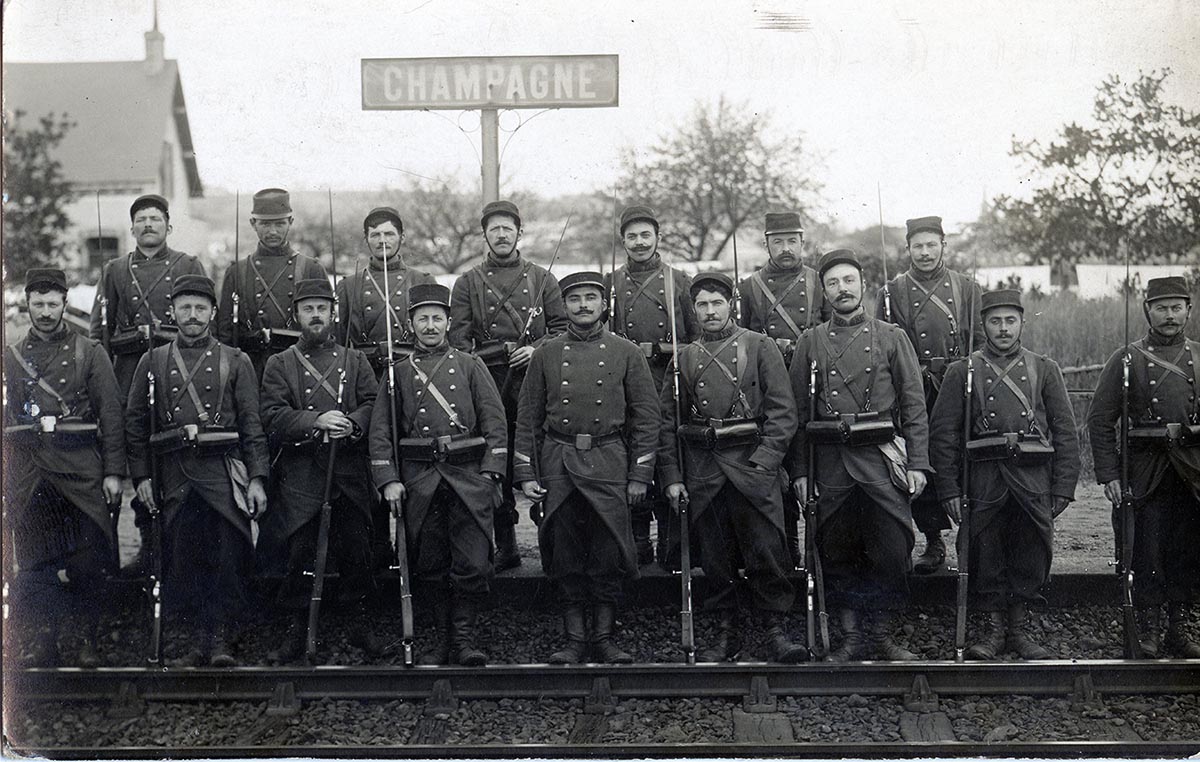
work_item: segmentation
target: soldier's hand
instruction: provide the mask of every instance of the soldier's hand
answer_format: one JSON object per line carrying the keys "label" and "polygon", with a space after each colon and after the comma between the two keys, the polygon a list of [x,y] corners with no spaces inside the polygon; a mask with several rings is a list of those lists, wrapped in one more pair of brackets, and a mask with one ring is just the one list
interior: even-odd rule
{"label": "soldier's hand", "polygon": [[688,493],[685,486],[681,481],[667,486],[665,493],[673,509],[677,511],[679,510],[681,503],[687,503],[689,499]]}
{"label": "soldier's hand", "polygon": [[157,508],[154,498],[154,491],[151,479],[147,478],[141,481],[136,487],[135,491],[138,498],[151,512],[157,512]]}
{"label": "soldier's hand", "polygon": [[961,497],[954,497],[943,501],[942,506],[947,516],[953,525],[957,525],[961,522],[962,502]]}
{"label": "soldier's hand", "polygon": [[518,369],[527,366],[534,351],[533,346],[525,345],[513,349],[509,355],[509,363],[510,367]]}
{"label": "soldier's hand", "polygon": [[249,483],[247,490],[247,497],[249,506],[250,516],[253,520],[266,511],[267,507],[267,498],[265,486],[265,480],[261,477],[254,477]]}
{"label": "soldier's hand", "polygon": [[102,484],[102,489],[105,499],[106,504],[110,505],[110,510],[114,505],[118,510],[120,505],[122,496],[122,480],[120,476],[110,475],[104,477]]}
{"label": "soldier's hand", "polygon": [[1121,483],[1119,479],[1115,479],[1104,484],[1104,491],[1105,497],[1115,506],[1119,506],[1122,495]]}
{"label": "soldier's hand", "polygon": [[521,483],[521,490],[526,497],[535,502],[539,502],[545,499],[547,492],[536,480],[529,480]]}
{"label": "soldier's hand", "polygon": [[1069,505],[1071,501],[1067,498],[1062,496],[1053,496],[1052,501],[1052,519],[1058,517]]}
{"label": "soldier's hand", "polygon": [[645,501],[647,493],[648,487],[646,483],[634,480],[630,480],[627,484],[627,498],[628,504],[632,507],[641,505]]}
{"label": "soldier's hand", "polygon": [[406,495],[406,490],[403,484],[398,481],[393,481],[384,486],[382,494],[384,500],[388,505],[394,517],[399,519],[401,515],[401,509],[403,501]]}
{"label": "soldier's hand", "polygon": [[319,431],[327,433],[331,439],[339,439],[349,436],[353,430],[353,423],[341,410],[331,410],[320,414],[313,426]]}
{"label": "soldier's hand", "polygon": [[794,479],[791,484],[793,490],[795,494],[800,501],[805,501],[807,498],[807,493],[808,481],[807,477],[802,476]]}
{"label": "soldier's hand", "polygon": [[915,470],[908,470],[906,474],[907,484],[910,497],[914,500],[920,496],[926,487],[927,482],[927,478],[924,472]]}

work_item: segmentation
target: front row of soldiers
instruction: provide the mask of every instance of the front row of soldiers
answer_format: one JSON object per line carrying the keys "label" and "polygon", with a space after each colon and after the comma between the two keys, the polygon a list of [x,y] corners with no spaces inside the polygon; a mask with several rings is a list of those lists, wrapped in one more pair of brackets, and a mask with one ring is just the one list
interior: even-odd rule
{"label": "front row of soldiers", "polygon": [[[1012,290],[982,294],[945,271],[942,245],[927,276],[893,280],[880,293],[884,320],[865,315],[862,268],[853,252],[838,249],[823,256],[815,272],[797,257],[795,215],[771,215],[767,236],[771,264],[750,279],[767,308],[744,307],[765,334],[737,324],[738,286],[722,274],[702,273],[689,283],[657,254],[658,222],[646,207],[633,207],[621,217],[629,263],[607,281],[598,273],[575,273],[560,283],[519,255],[520,213],[506,201],[487,206],[481,220],[489,257],[455,286],[455,295],[431,282],[405,288],[402,318],[371,272],[341,294],[379,291],[377,318],[402,328],[410,351],[396,354],[373,339],[360,349],[353,330],[337,332],[336,297],[327,279],[300,277],[290,284],[287,321],[297,340],[280,351],[263,351],[261,389],[252,356],[217,340],[214,283],[199,273],[154,276],[171,284],[162,320],[176,332],[157,347],[152,332],[124,393],[100,343],[70,334],[62,320],[67,284],[61,270],[30,271],[25,284],[32,327],[6,351],[5,504],[20,570],[12,592],[17,622],[49,617],[26,645],[30,664],[57,663],[57,623],[73,605],[86,623],[78,663],[95,666],[99,603],[88,591],[115,568],[115,508],[127,470],[151,526],[157,521],[166,605],[199,635],[172,664],[232,665],[234,628],[253,566],[252,522],[264,514],[271,493],[276,533],[286,550],[280,606],[298,612],[272,655],[280,663],[303,653],[316,544],[328,541],[340,573],[339,599],[355,609],[349,641],[371,654],[383,649],[365,623],[364,602],[372,592],[372,542],[382,528],[375,504],[389,508],[406,530],[414,579],[431,601],[441,634],[421,662],[483,665],[473,629],[515,518],[508,483],[541,506],[539,541],[545,573],[559,585],[566,646],[551,661],[632,660],[615,641],[621,584],[635,575],[649,537],[644,507],[656,500],[690,506],[690,522],[716,617],[715,639],[699,655],[704,662],[736,659],[742,650],[739,609],[757,610],[769,657],[783,663],[810,657],[786,632],[795,594],[788,570],[801,559],[789,528],[801,503],[812,506],[805,567],[819,567],[843,634],[831,660],[916,658],[895,639],[896,614],[906,604],[914,506],[923,494],[960,522],[959,555],[968,559],[974,606],[988,616],[967,654],[980,660],[1011,650],[1024,658],[1045,658],[1026,625],[1028,609],[1049,577],[1054,520],[1073,499],[1080,459],[1072,411],[1058,365],[1021,346],[1022,304]],[[1150,281],[1144,311],[1150,324],[1147,337],[1108,362],[1089,418],[1099,480],[1114,503],[1123,496],[1116,452],[1124,364],[1129,364],[1129,433],[1137,541],[1131,554],[1145,655],[1200,655],[1185,635],[1188,604],[1194,598],[1200,532],[1200,391],[1194,373],[1197,344],[1182,337],[1192,304],[1181,278]],[[395,210],[376,210],[363,227],[369,244],[374,234],[403,228]],[[803,291],[805,313],[830,317],[784,320],[777,306]],[[937,218],[909,221],[909,241],[942,236]],[[381,277],[398,242],[379,234]],[[239,303],[267,311],[252,285]],[[671,516],[658,513],[660,544],[671,532]],[[983,345],[973,350],[976,305]]]}

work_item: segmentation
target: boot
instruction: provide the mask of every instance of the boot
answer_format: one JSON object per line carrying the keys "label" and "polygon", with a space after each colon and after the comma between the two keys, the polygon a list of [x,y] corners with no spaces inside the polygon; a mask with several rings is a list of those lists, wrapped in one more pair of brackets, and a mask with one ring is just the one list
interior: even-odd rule
{"label": "boot", "polygon": [[921,575],[931,574],[939,570],[945,561],[947,551],[946,546],[941,536],[940,530],[935,530],[925,533],[926,543],[925,548],[918,558],[914,565],[914,572]]}
{"label": "boot", "polygon": [[1007,645],[1009,649],[1015,651],[1022,660],[1041,660],[1051,658],[1051,654],[1045,649],[1032,640],[1025,630],[1027,619],[1027,608],[1025,602],[1011,604],[1008,611],[1009,621],[1008,640]]}
{"label": "boot", "polygon": [[1165,650],[1181,658],[1190,659],[1200,659],[1200,645],[1188,639],[1185,630],[1190,611],[1188,606],[1181,602],[1170,602],[1168,606],[1168,629],[1164,644]]}
{"label": "boot", "polygon": [[825,657],[827,661],[844,662],[855,660],[860,656],[866,645],[866,639],[861,629],[860,615],[858,611],[848,608],[838,609],[837,614],[843,633],[842,643]]}
{"label": "boot", "polygon": [[43,627],[33,634],[20,661],[21,668],[55,668],[59,666],[60,658],[57,644],[58,636],[57,627]]}
{"label": "boot", "polygon": [[994,660],[999,654],[1003,652],[1006,641],[1007,620],[1003,611],[990,611],[988,615],[988,622],[981,635],[980,639],[968,647],[965,652],[966,658],[974,660],[987,661]]}
{"label": "boot", "polygon": [[417,664],[423,666],[432,666],[448,664],[450,659],[451,625],[449,602],[445,596],[449,595],[448,591],[438,596],[433,605],[434,627],[438,630],[438,634],[434,636],[433,642],[425,646],[418,655]]}
{"label": "boot", "polygon": [[217,668],[228,668],[237,666],[237,659],[233,656],[232,641],[233,637],[231,628],[228,624],[220,623],[214,629],[211,640],[210,655],[210,666]]}
{"label": "boot", "polygon": [[720,611],[717,628],[716,638],[710,646],[702,650],[696,657],[699,662],[711,663],[736,660],[741,650],[740,636],[737,630],[735,618],[735,611],[727,609]]}
{"label": "boot", "polygon": [[78,666],[84,669],[95,669],[101,665],[101,660],[97,652],[97,623],[93,618],[84,625],[82,636],[83,641],[77,658]]}
{"label": "boot", "polygon": [[1138,608],[1136,612],[1139,634],[1139,642],[1142,658],[1154,659],[1159,657],[1162,643],[1163,612],[1160,606]]}
{"label": "boot", "polygon": [[638,565],[643,566],[654,562],[654,549],[649,538],[651,516],[649,511],[639,510],[631,515],[632,532],[636,551]]}
{"label": "boot", "polygon": [[474,632],[476,621],[476,609],[474,604],[471,600],[461,597],[455,597],[451,617],[451,640],[453,644],[453,657],[455,662],[461,666],[478,667],[486,665],[486,655],[474,645]]}
{"label": "boot", "polygon": [[896,643],[893,637],[897,617],[895,612],[887,611],[877,612],[873,618],[871,628],[871,638],[880,656],[884,659],[890,661],[915,661],[919,658],[912,652]]}
{"label": "boot", "polygon": [[293,612],[283,639],[279,647],[268,652],[267,657],[270,664],[288,664],[296,661],[305,655],[307,635],[307,615],[305,610],[301,609]]}
{"label": "boot", "polygon": [[613,664],[629,664],[633,662],[633,658],[627,653],[618,648],[612,641],[616,612],[615,606],[611,604],[594,604],[592,610],[593,625],[591,641],[593,654],[598,662]]}
{"label": "boot", "polygon": [[494,571],[499,572],[518,567],[522,562],[516,544],[514,522],[510,519],[515,510],[502,505],[495,517],[494,532],[496,550],[494,564]]}
{"label": "boot", "polygon": [[564,632],[568,642],[565,648],[552,654],[549,659],[550,664],[579,664],[583,662],[585,652],[587,648],[587,638],[584,605],[577,603],[571,603],[566,606],[563,615]]}
{"label": "boot", "polygon": [[770,661],[791,664],[807,661],[811,658],[810,653],[807,647],[795,643],[786,636],[784,627],[785,615],[777,612],[762,612]]}

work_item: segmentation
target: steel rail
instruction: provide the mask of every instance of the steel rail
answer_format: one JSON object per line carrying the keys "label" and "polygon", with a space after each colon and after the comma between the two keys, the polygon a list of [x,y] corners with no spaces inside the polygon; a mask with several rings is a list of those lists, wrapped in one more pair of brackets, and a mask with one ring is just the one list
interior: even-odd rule
{"label": "steel rail", "polygon": [[497,665],[478,668],[448,667],[247,667],[227,669],[66,668],[13,671],[6,674],[6,692],[24,702],[109,700],[132,688],[141,699],[156,701],[269,701],[279,686],[289,683],[297,699],[423,700],[434,694],[436,682],[447,681],[453,694],[460,699],[532,698],[565,699],[589,697],[598,678],[606,678],[614,698],[740,697],[750,694],[752,680],[765,677],[770,694],[778,696],[903,696],[912,692],[917,677],[923,677],[932,692],[940,696],[983,695],[1071,696],[1082,685],[1101,694],[1176,694],[1200,692],[1200,660],[1050,660],[1038,662],[956,663],[952,661],[773,664],[767,662],[699,665],[669,664],[556,666],[544,665]]}

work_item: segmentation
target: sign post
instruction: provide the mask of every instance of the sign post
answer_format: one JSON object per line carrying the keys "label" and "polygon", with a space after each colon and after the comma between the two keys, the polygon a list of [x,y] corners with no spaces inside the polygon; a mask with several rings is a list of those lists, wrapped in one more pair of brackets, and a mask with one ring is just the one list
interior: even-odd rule
{"label": "sign post", "polygon": [[607,107],[617,106],[619,93],[618,59],[617,55],[584,55],[580,56],[518,56],[459,58],[362,59],[362,109],[370,110],[481,110],[482,188],[485,203],[499,197],[499,162],[498,113],[500,109]]}

